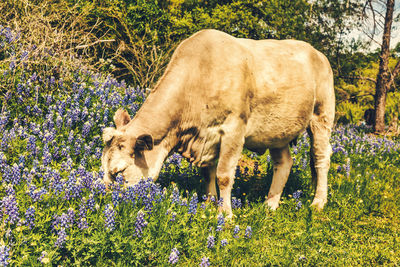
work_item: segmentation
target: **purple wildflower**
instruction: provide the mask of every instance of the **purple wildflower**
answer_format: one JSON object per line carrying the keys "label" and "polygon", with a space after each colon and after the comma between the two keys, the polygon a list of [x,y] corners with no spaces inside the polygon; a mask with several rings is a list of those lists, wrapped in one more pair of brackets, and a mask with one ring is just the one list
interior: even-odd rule
{"label": "purple wildflower", "polygon": [[252,234],[252,230],[251,226],[247,226],[246,230],[245,231],[245,237],[249,239],[251,238]]}
{"label": "purple wildflower", "polygon": [[233,236],[234,238],[238,238],[238,234],[240,230],[240,229],[239,225],[236,225],[233,232]]}
{"label": "purple wildflower", "polygon": [[10,248],[9,248],[5,245],[0,245],[0,266],[8,266],[9,264],[9,256]]}
{"label": "purple wildflower", "polygon": [[176,186],[175,188],[174,186],[173,192],[171,196],[172,205],[174,203],[175,203],[179,204],[180,200],[179,191]]}
{"label": "purple wildflower", "polygon": [[293,193],[293,198],[297,200],[301,197],[302,193],[302,191],[300,190],[298,190]]}
{"label": "purple wildflower", "polygon": [[191,214],[195,215],[197,211],[198,198],[196,193],[195,192],[192,196],[191,200],[190,200],[188,213]]}
{"label": "purple wildflower", "polygon": [[212,248],[215,246],[215,237],[211,235],[209,235],[207,239],[207,248],[211,249]]}
{"label": "purple wildflower", "polygon": [[25,221],[27,226],[31,229],[35,226],[35,208],[32,206],[26,210],[25,217]]}
{"label": "purple wildflower", "polygon": [[174,264],[176,264],[178,262],[179,258],[179,254],[180,254],[177,248],[173,248],[169,257],[169,263]]}
{"label": "purple wildflower", "polygon": [[115,226],[115,212],[111,205],[109,204],[107,204],[105,210],[104,209],[105,221],[105,226],[107,229],[111,231],[114,230]]}
{"label": "purple wildflower", "polygon": [[134,236],[141,237],[143,233],[143,228],[148,224],[145,220],[144,217],[144,213],[140,210],[137,215],[135,225],[135,231]]}
{"label": "purple wildflower", "polygon": [[62,229],[58,230],[58,236],[56,241],[54,245],[55,247],[62,248],[64,244],[66,241],[67,235],[65,229],[66,228],[60,228]]}
{"label": "purple wildflower", "polygon": [[232,207],[233,209],[237,209],[241,208],[242,205],[241,200],[242,199],[238,199],[234,197],[232,199]]}
{"label": "purple wildflower", "polygon": [[39,262],[43,264],[48,263],[46,262],[45,261],[45,257],[47,256],[47,252],[46,251],[42,251],[41,255],[38,259]]}
{"label": "purple wildflower", "polygon": [[209,267],[210,265],[209,259],[208,257],[204,257],[201,259],[201,263],[198,265],[201,267]]}
{"label": "purple wildflower", "polygon": [[224,216],[221,214],[219,214],[217,218],[217,227],[216,231],[222,231],[223,229],[223,227],[225,224]]}
{"label": "purple wildflower", "polygon": [[221,242],[221,246],[224,247],[228,244],[228,243],[227,239],[222,239]]}
{"label": "purple wildflower", "polygon": [[14,195],[9,195],[11,196],[6,196],[2,199],[1,204],[1,210],[3,210],[4,214],[8,216],[5,221],[5,223],[10,222],[10,224],[14,224],[14,223],[19,221],[19,211],[16,199]]}

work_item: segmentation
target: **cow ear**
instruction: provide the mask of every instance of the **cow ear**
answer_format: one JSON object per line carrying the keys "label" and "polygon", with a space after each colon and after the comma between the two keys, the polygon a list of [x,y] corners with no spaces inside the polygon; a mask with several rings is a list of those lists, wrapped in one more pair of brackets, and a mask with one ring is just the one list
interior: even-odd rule
{"label": "cow ear", "polygon": [[117,129],[129,123],[131,119],[127,111],[126,110],[118,109],[115,114],[114,117],[114,121],[117,128]]}
{"label": "cow ear", "polygon": [[142,134],[144,135],[140,135],[136,140],[135,147],[134,146],[135,151],[153,150],[153,140],[152,136],[147,134]]}
{"label": "cow ear", "polygon": [[111,127],[108,127],[103,129],[103,133],[102,135],[103,141],[105,144],[109,142],[117,133],[117,130],[115,128]]}

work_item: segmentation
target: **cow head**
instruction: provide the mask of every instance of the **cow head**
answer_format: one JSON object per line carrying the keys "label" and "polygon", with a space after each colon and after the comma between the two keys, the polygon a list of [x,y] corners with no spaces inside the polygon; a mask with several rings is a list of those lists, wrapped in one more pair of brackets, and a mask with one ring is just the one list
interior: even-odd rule
{"label": "cow head", "polygon": [[148,177],[149,171],[149,167],[145,155],[145,150],[153,150],[153,139],[151,135],[145,134],[137,136],[133,136],[128,130],[127,124],[131,121],[129,114],[123,110],[119,110],[115,113],[114,120],[116,128],[108,127],[103,130],[103,140],[105,145],[103,150],[102,159],[102,167],[104,171],[104,181],[107,185],[113,182],[118,174],[121,174],[126,182],[130,185],[137,183],[141,178]]}

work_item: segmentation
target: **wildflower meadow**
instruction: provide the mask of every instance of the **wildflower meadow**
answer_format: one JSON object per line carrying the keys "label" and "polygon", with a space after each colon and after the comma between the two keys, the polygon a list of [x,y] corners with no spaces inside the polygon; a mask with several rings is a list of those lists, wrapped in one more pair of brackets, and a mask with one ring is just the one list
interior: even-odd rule
{"label": "wildflower meadow", "polygon": [[245,150],[237,168],[232,200],[234,217],[230,219],[217,212],[222,200],[205,197],[205,182],[199,170],[176,153],[167,159],[157,181],[145,179],[135,186],[127,186],[120,176],[110,189],[104,186],[100,160],[103,146],[101,135],[104,127],[114,126],[112,118],[117,108],[125,108],[133,117],[147,96],[147,90],[119,81],[107,73],[96,73],[84,67],[66,68],[56,73],[39,67],[32,63],[38,57],[51,62],[54,56],[51,51],[39,54],[36,47],[25,47],[17,32],[0,25],[0,53],[8,60],[0,65],[0,83],[10,90],[1,91],[0,115],[0,266],[173,266],[246,266],[293,265],[400,265],[400,141],[398,137],[372,136],[370,128],[364,125],[337,125],[333,131],[331,142],[333,150],[329,179],[329,193],[327,206],[321,213],[309,208],[313,195],[309,162],[309,138],[305,132],[291,148],[294,164],[279,209],[270,211],[264,203],[271,182],[273,169],[268,152],[261,156]]}

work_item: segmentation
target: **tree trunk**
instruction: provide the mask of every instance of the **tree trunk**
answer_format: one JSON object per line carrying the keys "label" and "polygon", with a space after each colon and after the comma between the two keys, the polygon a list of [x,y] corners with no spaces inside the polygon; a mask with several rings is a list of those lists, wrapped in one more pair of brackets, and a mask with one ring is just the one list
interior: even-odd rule
{"label": "tree trunk", "polygon": [[376,92],[374,97],[375,103],[375,112],[374,131],[377,133],[383,133],[385,126],[384,114],[385,116],[386,97],[389,85],[391,79],[388,66],[390,54],[390,44],[391,28],[393,19],[394,3],[395,0],[387,0],[386,7],[386,12],[384,28],[383,36],[383,40],[381,48],[379,70],[377,78],[376,88]]}

